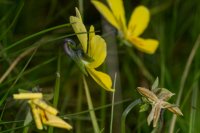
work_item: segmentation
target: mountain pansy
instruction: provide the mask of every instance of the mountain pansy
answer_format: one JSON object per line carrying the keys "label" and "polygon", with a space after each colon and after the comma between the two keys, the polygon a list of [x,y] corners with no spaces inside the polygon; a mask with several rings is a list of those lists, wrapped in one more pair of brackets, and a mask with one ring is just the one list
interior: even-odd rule
{"label": "mountain pansy", "polygon": [[107,0],[107,2],[109,6],[109,8],[101,2],[97,0],[92,0],[93,5],[97,8],[97,9],[105,18],[108,22],[116,28],[125,40],[134,45],[137,49],[141,51],[149,54],[153,54],[156,50],[159,44],[157,40],[153,39],[144,39],[140,37],[139,37],[144,31],[147,27],[150,19],[150,13],[148,9],[144,6],[140,6],[136,7],[134,11],[133,11],[129,21],[128,26],[127,27],[126,21],[124,8],[122,0]]}
{"label": "mountain pansy", "polygon": [[[95,31],[93,26],[90,26],[90,29],[88,34],[85,26],[83,23],[81,16],[77,8],[76,9],[76,16],[70,16],[70,22],[72,25],[72,27],[75,32],[76,33],[81,45],[80,47],[76,46],[77,47],[72,50],[72,46],[69,45],[69,43],[65,43],[65,51],[74,59],[84,73],[87,74],[88,72],[90,76],[103,88],[108,91],[115,91],[111,88],[112,86],[112,82],[110,76],[105,73],[95,70],[98,67],[103,63],[105,59],[107,54],[106,47],[106,43],[104,39],[100,36],[99,35],[95,35]],[[78,61],[75,60],[80,60]],[[80,48],[81,46],[81,50]],[[74,53],[75,51],[75,55]]]}

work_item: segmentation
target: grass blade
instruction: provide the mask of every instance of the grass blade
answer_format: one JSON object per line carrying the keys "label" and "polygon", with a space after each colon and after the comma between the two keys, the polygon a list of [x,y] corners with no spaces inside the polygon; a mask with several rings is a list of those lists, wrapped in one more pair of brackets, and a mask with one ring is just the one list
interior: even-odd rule
{"label": "grass blade", "polygon": [[[191,65],[197,50],[200,44],[200,35],[199,35],[194,45],[187,61],[183,74],[181,78],[180,86],[178,95],[176,103],[178,106],[180,103],[180,102],[182,95],[185,84],[185,82],[187,78],[190,68]],[[171,122],[170,128],[169,132],[172,133],[174,132],[175,125],[177,117],[176,115],[173,115]]]}
{"label": "grass blade", "polygon": [[[113,120],[114,108],[115,94],[115,92],[113,92],[112,96],[112,100],[111,113],[110,127],[110,133],[112,133],[113,125]],[[113,88],[115,89],[116,85],[117,73],[115,73],[114,84]]]}
{"label": "grass blade", "polygon": [[198,86],[198,82],[197,80],[194,84],[192,98],[191,112],[190,115],[189,129],[189,133],[194,133],[195,131],[196,120],[197,110],[198,106],[197,108],[198,98],[198,88],[199,90]]}
{"label": "grass blade", "polygon": [[133,101],[124,111],[122,115],[121,122],[121,133],[126,133],[125,130],[126,128],[125,124],[126,120],[126,118],[129,113],[134,107],[142,102],[141,99],[136,99],[138,100]]}
{"label": "grass blade", "polygon": [[[59,98],[60,86],[60,76],[61,62],[61,50],[59,50],[58,60],[57,65],[56,80],[54,94],[53,105],[56,109],[57,107]],[[48,131],[48,133],[53,133],[53,129],[54,131],[53,127],[50,127]]]}

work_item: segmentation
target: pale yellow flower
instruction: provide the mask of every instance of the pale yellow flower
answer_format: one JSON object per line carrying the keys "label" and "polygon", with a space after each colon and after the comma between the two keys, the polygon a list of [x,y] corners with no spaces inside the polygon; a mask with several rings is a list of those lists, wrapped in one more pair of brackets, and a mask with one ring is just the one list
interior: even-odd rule
{"label": "pale yellow flower", "polygon": [[79,40],[83,51],[85,55],[92,59],[92,61],[88,61],[83,59],[81,60],[83,63],[85,67],[85,68],[91,77],[103,88],[108,91],[115,91],[111,88],[112,86],[112,81],[109,75],[105,73],[95,70],[98,67],[103,63],[106,57],[107,53],[106,47],[106,43],[104,39],[100,36],[99,35],[95,35],[94,28],[95,27],[91,26],[89,31],[89,35],[88,36],[87,31],[84,24],[83,23],[81,16],[77,8],[76,9],[76,16],[70,16],[70,22]]}
{"label": "pale yellow flower", "polygon": [[53,107],[49,105],[43,100],[42,101],[43,96],[42,93],[21,93],[19,94],[14,94],[13,97],[15,99],[28,100],[29,105],[30,105],[37,129],[42,130],[43,128],[43,124],[46,125],[55,127],[62,128],[70,130],[72,129],[72,126],[57,116],[58,110]]}
{"label": "pale yellow flower", "polygon": [[150,13],[148,9],[144,6],[140,6],[136,7],[132,14],[127,27],[126,21],[124,8],[122,0],[107,0],[108,6],[108,7],[98,0],[92,0],[92,2],[97,9],[105,18],[110,24],[114,26],[125,39],[134,45],[137,49],[141,51],[149,54],[153,54],[156,50],[158,46],[158,41],[154,39],[144,39],[140,37],[139,37],[144,31],[147,27],[150,19]]}

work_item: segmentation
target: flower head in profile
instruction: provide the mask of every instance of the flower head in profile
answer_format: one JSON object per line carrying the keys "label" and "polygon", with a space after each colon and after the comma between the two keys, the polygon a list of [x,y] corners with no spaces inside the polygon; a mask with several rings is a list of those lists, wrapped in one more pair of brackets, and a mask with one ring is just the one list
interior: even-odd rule
{"label": "flower head in profile", "polygon": [[57,116],[56,115],[58,114],[58,110],[51,106],[46,103],[42,98],[43,98],[43,94],[41,93],[21,93],[19,94],[14,94],[13,97],[14,99],[19,100],[28,100],[29,105],[30,105],[37,129],[41,130],[43,129],[43,125],[53,126],[54,127],[63,128],[69,130],[73,129],[72,128],[72,126]]}
{"label": "flower head in profile", "polygon": [[149,54],[153,54],[156,50],[158,46],[158,41],[153,39],[144,39],[140,37],[139,37],[144,31],[147,27],[150,19],[150,14],[149,10],[145,7],[144,6],[140,6],[136,7],[132,14],[127,27],[126,21],[124,8],[122,0],[107,0],[109,7],[108,7],[98,0],[92,0],[92,2],[99,12],[104,16],[106,20],[118,30],[126,40],[134,45],[137,49],[141,51]]}
{"label": "flower head in profile", "polygon": [[101,87],[108,91],[112,91],[114,90],[110,87],[112,86],[112,82],[110,76],[105,73],[95,70],[98,67],[103,63],[107,55],[106,44],[105,40],[100,36],[95,34],[94,30],[95,31],[93,26],[90,27],[89,34],[87,34],[87,31],[85,25],[84,25],[80,14],[77,8],[76,9],[76,16],[70,16],[70,22],[72,25],[73,29],[77,35],[78,38],[80,42],[80,45],[76,45],[76,44],[72,42],[74,41],[66,40],[67,41],[64,46],[65,46],[65,50],[71,58],[75,60],[75,61],[81,69],[85,74],[89,74]]}
{"label": "flower head in profile", "polygon": [[160,114],[162,109],[167,109],[175,114],[179,115],[183,115],[181,111],[177,106],[178,105],[171,104],[167,102],[174,94],[175,93],[172,93],[168,90],[164,88],[157,88],[158,84],[158,78],[154,83],[151,90],[142,87],[138,87],[137,90],[143,97],[143,100],[147,103],[151,104],[152,105],[152,109],[147,119],[148,125],[153,121],[153,127],[156,127],[159,119],[160,118]]}

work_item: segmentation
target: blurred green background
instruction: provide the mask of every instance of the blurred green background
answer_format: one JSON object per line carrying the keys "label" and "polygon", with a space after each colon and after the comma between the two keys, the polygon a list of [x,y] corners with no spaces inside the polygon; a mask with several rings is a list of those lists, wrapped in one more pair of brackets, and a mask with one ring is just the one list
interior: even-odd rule
{"label": "blurred green background", "polygon": [[[85,24],[87,28],[91,25],[95,26],[97,34],[101,34],[107,43],[107,60],[99,69],[103,70],[109,73],[114,81],[114,75],[117,71],[118,76],[116,86],[113,132],[120,133],[121,114],[129,104],[140,97],[135,88],[139,86],[150,88],[154,79],[158,76],[160,80],[160,86],[168,89],[176,94],[169,102],[175,103],[182,84],[183,92],[181,96],[180,107],[184,115],[183,117],[178,117],[174,132],[187,133],[198,133],[200,120],[200,100],[199,96],[200,56],[200,47],[193,48],[195,43],[200,43],[199,35],[200,31],[200,0],[165,0],[161,1],[157,0],[124,0],[127,21],[128,20],[134,8],[141,4],[147,6],[151,12],[151,18],[149,26],[142,36],[155,38],[159,40],[160,44],[155,54],[149,55],[139,52],[133,47],[129,47],[121,45],[116,30],[105,21],[89,0],[44,0],[40,1],[30,0],[0,0],[0,77],[2,77],[9,67],[16,63],[5,79],[0,82],[0,132],[25,132],[48,132],[48,130],[40,131],[36,129],[34,122],[27,126],[23,126],[28,108],[27,104],[21,101],[15,101],[11,98],[13,93],[18,93],[19,89],[33,91],[33,87],[38,87],[40,91],[49,96],[49,102],[53,103],[51,98],[54,93],[56,81],[59,82],[59,93],[58,110],[60,110],[60,115],[73,126],[73,130],[68,132],[79,133],[87,133],[94,132],[91,122],[88,109],[82,81],[82,73],[73,61],[64,53],[63,46],[65,38],[70,38],[79,43],[69,23],[69,16],[75,15],[75,7],[78,7],[82,13]],[[99,86],[89,77],[87,79],[91,94],[92,99],[100,128],[106,133],[109,132],[112,93],[105,91]],[[139,133],[150,132],[153,130],[152,125],[148,127],[146,119],[150,110],[140,113],[137,105],[128,115],[126,122],[126,133],[135,132]],[[170,124],[172,117],[172,113],[168,111],[164,111],[162,118],[162,127],[156,132],[169,132]],[[150,78],[144,74],[144,70],[134,62],[130,50],[142,60],[142,64],[151,74]],[[54,132],[66,132],[66,130],[60,129],[54,129]],[[188,59],[192,52],[194,58],[188,62]],[[58,71],[60,74],[60,79],[55,75]],[[191,65],[187,71],[187,64]]]}

